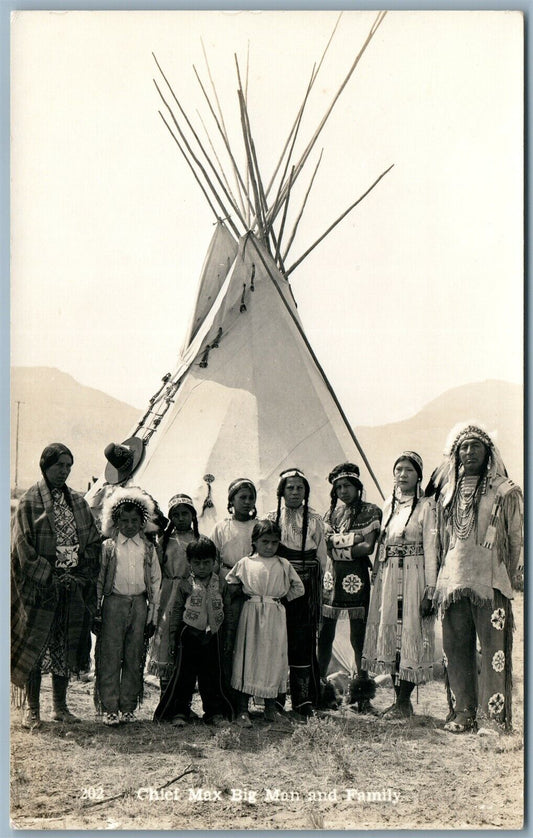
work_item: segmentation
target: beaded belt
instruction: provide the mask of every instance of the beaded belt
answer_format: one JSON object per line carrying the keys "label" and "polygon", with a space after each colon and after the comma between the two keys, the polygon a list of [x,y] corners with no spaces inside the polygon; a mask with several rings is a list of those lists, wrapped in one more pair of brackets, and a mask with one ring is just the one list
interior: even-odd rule
{"label": "beaded belt", "polygon": [[280,598],[269,596],[255,595],[251,595],[246,597],[247,600],[255,602],[269,602],[280,603]]}
{"label": "beaded belt", "polygon": [[386,558],[392,558],[396,557],[403,558],[409,556],[423,555],[423,544],[408,544],[406,545],[390,545],[386,547]]}

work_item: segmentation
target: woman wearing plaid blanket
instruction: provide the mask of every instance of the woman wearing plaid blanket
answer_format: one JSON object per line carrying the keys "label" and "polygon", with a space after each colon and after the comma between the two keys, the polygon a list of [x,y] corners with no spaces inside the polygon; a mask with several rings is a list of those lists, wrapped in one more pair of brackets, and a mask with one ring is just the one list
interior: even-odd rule
{"label": "woman wearing plaid blanket", "polygon": [[99,567],[100,539],[92,514],[84,498],[67,487],[66,482],[73,463],[73,455],[67,447],[58,442],[45,447],[40,459],[42,479],[25,493],[20,500],[13,521],[11,567],[11,678],[13,685],[25,690],[26,704],[22,724],[24,728],[35,729],[41,727],[39,698],[42,672],[52,672],[53,700],[53,720],[70,723],[79,720],[67,709],[66,696],[69,674],[86,668],[91,623],[96,603],[96,579]]}

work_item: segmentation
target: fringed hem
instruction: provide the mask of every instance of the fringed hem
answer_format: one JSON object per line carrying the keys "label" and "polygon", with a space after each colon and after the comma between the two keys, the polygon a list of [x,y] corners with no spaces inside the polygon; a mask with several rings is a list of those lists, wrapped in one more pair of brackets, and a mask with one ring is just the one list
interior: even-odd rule
{"label": "fringed hem", "polygon": [[282,683],[277,687],[268,689],[265,685],[261,685],[246,683],[242,685],[236,685],[232,680],[231,685],[236,691],[258,698],[265,698],[269,699],[273,698],[277,698],[279,694],[287,692],[287,683]]}
{"label": "fringed hem", "polygon": [[101,646],[101,636],[99,632],[96,640],[94,657],[95,667],[95,674],[93,694],[93,702],[97,715],[102,715],[104,709],[101,701],[99,689],[100,662]]}
{"label": "fringed hem", "polygon": [[26,705],[26,692],[25,688],[14,685],[16,684],[11,684],[10,697],[10,701],[12,706],[16,709],[24,709]]}
{"label": "fringed hem", "polygon": [[399,671],[399,678],[414,684],[419,685],[433,679],[433,664],[421,667],[420,667],[415,670],[411,668],[407,668],[400,666]]}
{"label": "fringed hem", "polygon": [[504,725],[507,732],[512,729],[512,689],[513,683],[512,660],[514,622],[514,618],[511,603],[507,601],[506,612],[507,629],[505,633],[504,650],[506,666],[505,675],[504,693],[506,713]]}
{"label": "fringed hem", "polygon": [[454,718],[455,713],[452,700],[452,693],[450,685],[449,678],[446,666],[445,665],[444,672],[444,680],[446,692],[447,701],[448,705],[448,714],[445,720],[446,723]]}
{"label": "fringed hem", "polygon": [[160,663],[156,661],[150,661],[148,665],[147,670],[148,674],[156,676],[164,680],[169,680],[174,670],[174,663]]}
{"label": "fringed hem", "polygon": [[365,619],[366,614],[366,610],[364,606],[350,607],[337,607],[324,604],[322,607],[322,613],[325,617],[340,619]]}
{"label": "fringed hem", "polygon": [[494,607],[494,599],[482,597],[471,588],[458,588],[449,594],[441,600],[437,597],[436,602],[442,616],[449,606],[462,599],[468,599],[475,605],[479,607]]}
{"label": "fringed hem", "polygon": [[363,670],[377,674],[387,674],[394,675],[396,671],[396,666],[395,662],[391,662],[372,660],[363,657],[361,666]]}

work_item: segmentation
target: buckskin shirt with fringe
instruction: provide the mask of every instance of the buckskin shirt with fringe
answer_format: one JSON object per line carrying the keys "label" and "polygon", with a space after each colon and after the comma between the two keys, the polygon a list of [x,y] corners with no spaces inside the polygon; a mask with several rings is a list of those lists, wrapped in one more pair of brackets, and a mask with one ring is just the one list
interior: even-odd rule
{"label": "buckskin shirt with fringe", "polygon": [[[452,513],[441,506],[439,515],[443,558],[435,593],[435,600],[443,615],[443,644],[445,656],[450,721],[458,718],[470,725],[474,719],[510,729],[512,718],[512,643],[513,619],[511,601],[513,594],[512,582],[522,569],[523,500],[521,490],[513,482],[498,474],[488,474],[478,498],[473,526],[466,538],[459,538],[455,530]],[[476,632],[480,642],[482,654],[481,673],[477,673],[475,642]]]}

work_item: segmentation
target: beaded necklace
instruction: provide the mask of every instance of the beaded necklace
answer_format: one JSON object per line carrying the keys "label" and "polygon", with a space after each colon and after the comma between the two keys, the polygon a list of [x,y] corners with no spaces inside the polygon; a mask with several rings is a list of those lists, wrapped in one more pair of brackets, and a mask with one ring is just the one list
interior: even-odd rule
{"label": "beaded necklace", "polygon": [[473,529],[477,513],[477,498],[479,494],[484,494],[486,489],[487,480],[486,476],[480,481],[478,476],[464,476],[460,479],[453,505],[451,518],[454,532],[458,539],[463,540],[467,540]]}

